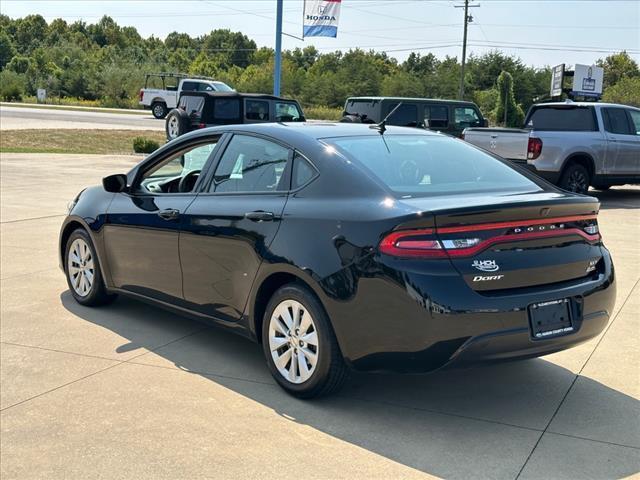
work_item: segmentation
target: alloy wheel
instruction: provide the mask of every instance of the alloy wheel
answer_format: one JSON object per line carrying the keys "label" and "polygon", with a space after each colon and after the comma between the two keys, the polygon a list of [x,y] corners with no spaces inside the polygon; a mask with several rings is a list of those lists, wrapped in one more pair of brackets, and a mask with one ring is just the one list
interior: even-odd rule
{"label": "alloy wheel", "polygon": [[178,135],[179,128],[179,124],[178,117],[174,115],[169,120],[168,129],[170,138],[176,138]]}
{"label": "alloy wheel", "polygon": [[269,333],[269,346],[275,366],[281,376],[291,383],[298,384],[305,382],[312,376],[318,363],[319,343],[316,326],[310,313],[300,302],[293,300],[286,300],[277,305],[270,318]]}
{"label": "alloy wheel", "polygon": [[163,115],[164,111],[164,109],[162,105],[158,104],[156,104],[153,109],[154,116],[155,116],[159,118]]}
{"label": "alloy wheel", "polygon": [[72,286],[74,290],[79,296],[84,297],[90,293],[94,280],[95,272],[94,261],[91,250],[87,242],[79,238],[74,240],[69,249],[67,263],[67,272]]}
{"label": "alloy wheel", "polygon": [[568,182],[569,190],[575,192],[586,192],[588,189],[588,181],[583,172],[579,171],[573,171],[569,177]]}

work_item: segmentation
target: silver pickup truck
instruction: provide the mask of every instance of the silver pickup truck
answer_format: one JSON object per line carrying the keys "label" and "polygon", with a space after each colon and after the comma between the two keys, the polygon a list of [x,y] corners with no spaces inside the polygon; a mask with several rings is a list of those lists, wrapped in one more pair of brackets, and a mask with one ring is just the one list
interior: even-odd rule
{"label": "silver pickup truck", "polygon": [[600,103],[567,101],[559,103],[546,103],[534,105],[527,114],[524,129],[492,128],[466,128],[463,133],[464,140],[527,168],[549,181],[567,190],[586,194],[589,187],[604,189],[617,185],[640,183],[640,109],[624,105]]}

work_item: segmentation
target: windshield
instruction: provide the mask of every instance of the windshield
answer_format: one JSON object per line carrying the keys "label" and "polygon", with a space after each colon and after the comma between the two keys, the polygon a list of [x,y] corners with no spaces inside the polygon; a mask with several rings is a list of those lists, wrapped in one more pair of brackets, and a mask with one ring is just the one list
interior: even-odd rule
{"label": "windshield", "polygon": [[454,193],[520,191],[525,192],[540,191],[540,187],[526,177],[502,162],[463,141],[443,136],[385,134],[373,136],[331,138],[323,141],[333,146],[348,158],[355,160],[363,165],[397,195],[404,198],[437,194]]}

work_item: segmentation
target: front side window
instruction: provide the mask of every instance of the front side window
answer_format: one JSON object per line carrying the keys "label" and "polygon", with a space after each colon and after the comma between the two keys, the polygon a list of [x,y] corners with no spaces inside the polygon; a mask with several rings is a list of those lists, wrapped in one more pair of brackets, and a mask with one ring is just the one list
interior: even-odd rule
{"label": "front side window", "polygon": [[634,133],[631,129],[625,109],[621,108],[604,108],[603,113],[605,128],[610,133],[629,135],[633,135]]}
{"label": "front side window", "polygon": [[248,120],[261,121],[269,121],[269,102],[261,100],[246,100],[245,109],[245,116]]}
{"label": "front side window", "polygon": [[289,156],[289,149],[270,141],[260,138],[244,135],[235,135],[226,149],[216,169],[213,181],[209,188],[209,192],[221,193],[256,192],[272,192],[285,189],[280,186]]}
{"label": "front side window", "polygon": [[465,142],[447,137],[432,135],[386,135],[335,138],[326,140],[349,159],[353,159],[370,171],[396,195],[403,198],[441,194],[450,194],[478,192],[493,193],[503,191],[532,192],[542,190],[539,186],[517,171],[488,154]]}
{"label": "front side window", "polygon": [[456,107],[454,110],[454,121],[457,128],[462,129],[470,127],[476,127],[481,126],[481,122],[479,117],[475,109],[467,107]]}
{"label": "front side window", "polygon": [[217,139],[207,143],[183,150],[153,166],[142,174],[138,189],[142,193],[153,193],[158,194],[191,192],[200,174],[208,160],[212,158],[217,144]]}
{"label": "front side window", "polygon": [[628,111],[631,117],[635,132],[636,135],[640,135],[640,111],[632,110]]}
{"label": "front side window", "polygon": [[207,83],[201,82],[199,82],[198,85],[198,91],[208,92],[209,91],[214,91],[214,89],[212,85]]}
{"label": "front side window", "polygon": [[276,122],[291,122],[302,121],[303,117],[301,112],[297,104],[289,102],[275,102],[275,106]]}
{"label": "front side window", "polygon": [[[413,104],[401,104],[389,117],[386,123],[390,125],[415,127],[417,125],[417,105]],[[391,105],[388,111],[390,113],[396,108],[398,104]]]}
{"label": "front side window", "polygon": [[448,108],[447,106],[425,106],[424,114],[425,120],[425,125],[429,128],[447,128],[449,123]]}

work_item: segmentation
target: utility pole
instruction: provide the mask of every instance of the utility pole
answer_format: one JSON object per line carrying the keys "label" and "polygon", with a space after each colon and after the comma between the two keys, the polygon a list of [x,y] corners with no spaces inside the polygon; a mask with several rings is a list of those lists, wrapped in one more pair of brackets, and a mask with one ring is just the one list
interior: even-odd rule
{"label": "utility pole", "polygon": [[276,0],[277,4],[276,32],[275,51],[274,74],[273,88],[274,96],[280,96],[281,67],[282,30],[283,10],[283,0]]}
{"label": "utility pole", "polygon": [[473,17],[468,14],[468,9],[481,6],[479,4],[469,5],[469,0],[464,0],[464,5],[455,5],[454,8],[464,8],[464,20],[463,41],[463,45],[461,67],[461,71],[459,93],[459,99],[462,100],[464,99],[464,75],[466,59],[467,33],[468,27],[468,23],[471,23],[473,21]]}

